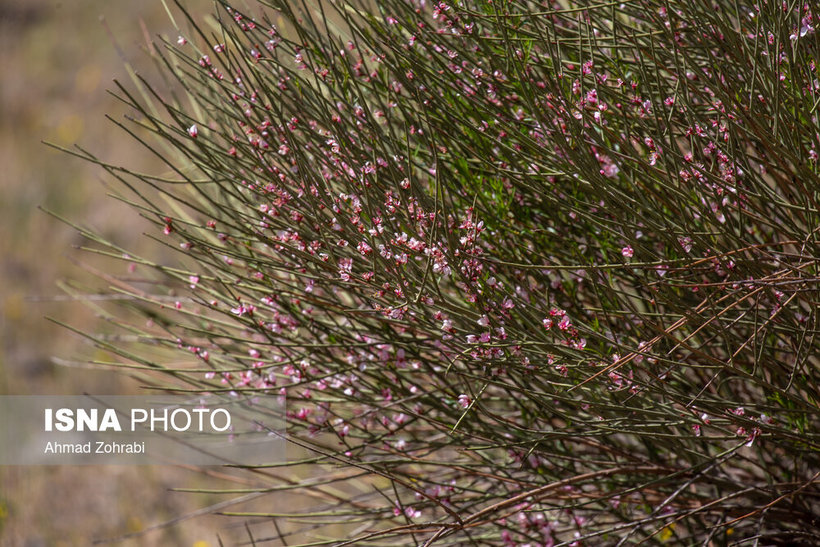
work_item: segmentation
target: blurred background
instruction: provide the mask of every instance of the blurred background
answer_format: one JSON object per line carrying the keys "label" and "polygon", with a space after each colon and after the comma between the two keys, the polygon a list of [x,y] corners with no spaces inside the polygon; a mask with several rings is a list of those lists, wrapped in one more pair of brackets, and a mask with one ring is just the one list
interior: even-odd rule
{"label": "blurred background", "polygon": [[[80,225],[89,226],[136,253],[147,247],[146,227],[135,213],[107,196],[112,182],[101,169],[43,145],[45,140],[67,148],[77,143],[107,161],[155,173],[164,171],[153,158],[104,117],[106,113],[119,120],[128,110],[107,92],[115,78],[130,85],[126,62],[155,82],[159,79],[146,50],[148,41],[161,34],[175,39],[176,33],[160,0],[142,2],[94,0],[0,0],[0,182],[0,257],[0,394],[134,394],[139,387],[123,375],[82,367],[83,359],[95,358],[95,349],[80,337],[46,319],[51,316],[88,332],[99,328],[99,321],[83,303],[68,301],[57,285],[64,280],[91,278],[75,262],[89,258],[73,248],[83,242],[77,231],[39,210],[45,208]],[[25,467],[0,467],[0,546],[90,545],[93,540],[119,536],[170,520],[226,498],[170,492],[171,487],[195,487],[205,479],[200,472],[169,467],[99,466]],[[244,523],[213,516],[200,516],[117,544],[124,545],[217,545],[217,531],[228,546],[233,543],[231,529],[242,528]],[[212,2],[186,2],[193,14],[211,13]]]}

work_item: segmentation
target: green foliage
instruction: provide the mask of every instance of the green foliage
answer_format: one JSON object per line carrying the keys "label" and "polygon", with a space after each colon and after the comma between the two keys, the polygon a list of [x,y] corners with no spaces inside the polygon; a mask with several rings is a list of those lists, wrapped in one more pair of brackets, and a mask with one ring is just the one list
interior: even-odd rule
{"label": "green foliage", "polygon": [[[820,532],[818,521],[817,194],[816,50],[812,6],[636,2],[461,2],[450,5],[390,0],[378,3],[273,1],[246,14],[224,6],[212,31],[196,25],[186,44],[160,43],[158,61],[184,90],[184,97],[167,96],[141,79],[142,98],[120,86],[122,100],[138,114],[132,134],[166,160],[174,180],[130,172],[99,162],[138,196],[134,206],[166,232],[158,241],[182,249],[179,265],[132,258],[152,285],[117,285],[154,319],[152,329],[126,325],[144,343],[188,353],[190,362],[170,367],[139,357],[139,349],[105,344],[113,353],[156,369],[151,382],[169,388],[287,398],[289,441],[316,452],[322,463],[368,473],[337,473],[321,487],[302,484],[342,505],[331,513],[291,514],[350,537],[355,544],[401,541],[409,544],[628,543],[632,542],[809,544]],[[95,236],[101,251],[121,256],[123,251]]]}

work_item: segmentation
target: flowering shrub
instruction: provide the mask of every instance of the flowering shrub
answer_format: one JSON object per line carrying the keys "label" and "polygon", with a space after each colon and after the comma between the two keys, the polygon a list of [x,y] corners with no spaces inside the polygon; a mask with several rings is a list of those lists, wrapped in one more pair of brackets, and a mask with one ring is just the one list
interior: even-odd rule
{"label": "flowering shrub", "polygon": [[[183,87],[179,97],[139,81],[143,95],[119,88],[141,131],[123,126],[166,161],[174,179],[135,173],[95,160],[135,192],[135,207],[155,222],[159,241],[180,251],[176,263],[137,258],[92,233],[100,251],[133,263],[151,285],[120,285],[135,309],[152,319],[148,327],[122,322],[139,342],[99,343],[146,369],[163,388],[284,398],[290,441],[315,452],[318,464],[343,466],[324,482],[278,488],[314,488],[332,498],[335,511],[291,516],[320,526],[339,521],[353,543],[392,541],[429,545],[592,545],[671,541],[677,544],[809,544],[820,535],[818,317],[818,43],[812,3],[634,2],[322,1],[309,5],[275,0],[251,15],[224,5],[214,33],[200,28],[158,47],[163,70]],[[157,347],[185,353],[172,368],[150,357]]]}

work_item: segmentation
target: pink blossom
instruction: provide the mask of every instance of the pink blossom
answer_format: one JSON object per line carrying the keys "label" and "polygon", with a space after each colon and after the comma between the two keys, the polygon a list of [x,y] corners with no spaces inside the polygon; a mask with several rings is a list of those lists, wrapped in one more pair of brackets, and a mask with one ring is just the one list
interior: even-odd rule
{"label": "pink blossom", "polygon": [[564,315],[558,324],[559,329],[563,331],[568,330],[572,325],[571,321],[569,317],[570,316]]}

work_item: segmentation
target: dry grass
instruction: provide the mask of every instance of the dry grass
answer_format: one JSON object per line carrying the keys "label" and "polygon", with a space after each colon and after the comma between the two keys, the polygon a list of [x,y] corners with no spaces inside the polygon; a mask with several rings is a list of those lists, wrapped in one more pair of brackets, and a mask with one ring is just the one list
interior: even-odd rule
{"label": "dry grass", "polygon": [[[99,169],[43,146],[41,140],[67,146],[79,143],[114,162],[149,169],[158,167],[124,135],[118,135],[104,114],[124,115],[126,111],[107,91],[113,78],[128,80],[124,59],[150,74],[143,25],[155,33],[173,33],[161,3],[106,2],[101,0],[76,3],[36,0],[0,4],[0,42],[5,53],[0,59],[3,77],[0,92],[0,159],[3,195],[0,199],[0,305],[0,394],[133,393],[137,386],[123,376],[101,371],[55,365],[53,356],[93,357],[94,349],[69,332],[47,321],[44,316],[53,316],[86,329],[99,328],[98,321],[82,306],[51,298],[62,294],[57,285],[62,279],[82,276],[72,259],[79,256],[71,247],[82,242],[75,232],[40,211],[38,206],[98,229],[126,245],[140,247],[142,227],[138,217],[108,197]],[[86,467],[0,467],[0,545],[85,545],[92,539],[133,532],[219,500],[167,492],[171,486],[194,486],[203,482],[202,475],[172,468],[90,466]],[[126,545],[215,545],[217,520],[199,517],[172,528],[122,543]],[[208,2],[192,3],[194,10],[209,10]],[[234,537],[223,527],[222,538]]]}

